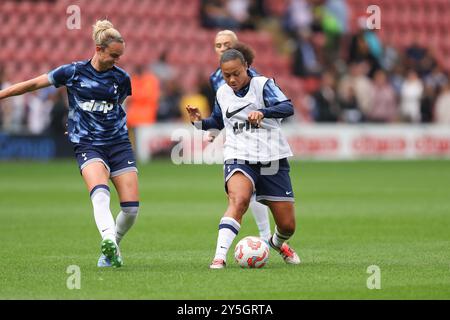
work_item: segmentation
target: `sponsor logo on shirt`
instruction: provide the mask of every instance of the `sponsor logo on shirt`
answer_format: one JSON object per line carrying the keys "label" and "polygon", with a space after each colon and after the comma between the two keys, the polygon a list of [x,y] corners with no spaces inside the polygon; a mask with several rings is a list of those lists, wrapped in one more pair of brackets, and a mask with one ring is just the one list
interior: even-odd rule
{"label": "sponsor logo on shirt", "polygon": [[109,103],[105,101],[99,101],[91,100],[89,101],[83,102],[81,105],[81,109],[88,112],[102,112],[106,114],[114,108],[114,104],[113,103]]}

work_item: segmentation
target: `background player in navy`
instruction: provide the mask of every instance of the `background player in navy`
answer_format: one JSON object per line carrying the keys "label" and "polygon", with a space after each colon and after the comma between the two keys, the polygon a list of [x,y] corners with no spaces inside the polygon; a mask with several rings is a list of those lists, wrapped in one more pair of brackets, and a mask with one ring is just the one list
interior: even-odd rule
{"label": "background player in navy", "polygon": [[[25,93],[52,85],[58,87],[64,85],[67,89],[69,104],[68,129],[69,139],[73,144],[80,171],[90,193],[96,225],[102,237],[101,248],[102,253],[98,261],[98,267],[111,266],[120,267],[123,263],[118,244],[122,238],[135,222],[138,213],[139,201],[136,161],[128,137],[128,131],[126,125],[126,115],[122,105],[126,97],[131,95],[131,84],[129,75],[123,70],[115,66],[124,52],[125,44],[120,34],[108,20],[100,20],[93,27],[93,38],[95,42],[95,54],[90,60],[73,63],[61,66],[36,78],[16,84],[0,92],[0,99]],[[111,179],[119,195],[121,210],[115,221],[110,210],[110,192],[108,184],[109,179]]]}
{"label": "background player in navy", "polygon": [[280,253],[287,264],[300,264],[300,259],[293,249],[283,244],[295,233],[295,222],[294,197],[290,179],[287,157],[292,156],[292,152],[281,130],[281,119],[293,114],[293,105],[272,79],[261,76],[252,76],[242,53],[234,49],[228,49],[221,56],[220,64],[226,84],[219,88],[216,95],[216,101],[212,115],[203,120],[197,107],[190,106],[186,107],[192,121],[197,128],[205,130],[212,129],[225,129],[226,137],[224,147],[224,171],[225,187],[228,197],[228,206],[220,223],[215,256],[210,266],[213,269],[225,268],[227,253],[240,228],[241,220],[249,205],[252,195],[256,192],[256,200],[267,204],[272,211],[276,224],[275,232],[269,240],[270,246]]}

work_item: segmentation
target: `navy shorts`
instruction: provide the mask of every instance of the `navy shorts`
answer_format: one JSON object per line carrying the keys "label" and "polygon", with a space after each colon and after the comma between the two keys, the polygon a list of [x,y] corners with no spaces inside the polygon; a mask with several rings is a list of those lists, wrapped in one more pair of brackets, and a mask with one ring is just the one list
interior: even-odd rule
{"label": "navy shorts", "polygon": [[102,162],[109,172],[111,177],[114,177],[122,174],[126,172],[137,172],[136,161],[129,139],[115,144],[102,146],[95,146],[83,143],[73,144],[76,158],[79,166],[80,172],[89,164],[93,162]]}
{"label": "navy shorts", "polygon": [[225,190],[227,191],[227,182],[235,172],[241,172],[252,182],[257,202],[272,201],[287,201],[294,202],[294,195],[289,174],[290,168],[289,164],[286,158],[274,161],[266,164],[258,163],[249,163],[248,161],[238,160],[227,160],[224,165]]}

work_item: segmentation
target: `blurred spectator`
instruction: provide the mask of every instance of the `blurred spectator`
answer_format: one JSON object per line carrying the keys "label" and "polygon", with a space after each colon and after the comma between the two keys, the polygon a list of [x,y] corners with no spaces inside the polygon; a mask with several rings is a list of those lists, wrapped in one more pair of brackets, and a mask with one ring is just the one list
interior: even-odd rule
{"label": "blurred spectator", "polygon": [[[17,134],[24,133],[25,122],[26,108],[26,99],[27,95],[17,96],[11,97],[2,101],[3,124],[3,128],[6,132],[13,133]],[[4,88],[12,85],[7,82],[4,82]]]}
{"label": "blurred spectator", "polygon": [[253,0],[227,0],[227,9],[233,19],[239,24],[239,29],[250,29],[254,30],[256,27],[256,23],[255,16],[252,16],[253,12],[250,12]]}
{"label": "blurred spectator", "polygon": [[176,76],[176,69],[167,62],[167,51],[163,51],[160,55],[158,59],[154,62],[150,64],[150,71],[159,79],[161,87],[165,86],[167,82],[172,81]]}
{"label": "blurred spectator", "polygon": [[340,102],[341,108],[341,112],[340,117],[341,121],[348,123],[359,123],[364,121],[364,117],[356,97],[355,91],[353,87],[349,87],[347,94],[344,99],[342,96]]}
{"label": "blurred spectator", "polygon": [[130,96],[127,105],[127,124],[131,127],[135,127],[141,125],[154,123],[156,119],[156,115],[160,93],[160,87],[158,78],[153,74],[149,72],[145,72],[144,66],[140,65],[135,68],[135,74],[131,77],[132,87],[132,96]]}
{"label": "blurred spectator", "polygon": [[293,74],[302,77],[319,77],[324,70],[324,60],[323,56],[325,41],[325,36],[321,30],[317,29],[313,31],[309,29],[303,29],[298,32],[298,36],[293,57]]}
{"label": "blurred spectator", "polygon": [[431,71],[424,79],[425,85],[428,86],[432,87],[435,92],[436,94],[438,90],[438,89],[444,87],[448,82],[449,81],[447,76],[439,65],[435,65]]}
{"label": "blurred spectator", "polygon": [[268,13],[266,9],[266,0],[250,0],[250,4],[249,8],[250,18],[257,26],[261,20],[267,17],[268,17]]}
{"label": "blurred spectator", "polygon": [[240,25],[238,21],[233,18],[228,9],[226,0],[202,0],[200,7],[200,17],[202,26],[206,28],[234,29],[238,29]]}
{"label": "blurred spectator", "polygon": [[386,73],[382,70],[378,70],[374,75],[373,90],[373,105],[371,109],[368,114],[368,120],[374,122],[394,122],[398,120],[398,112],[396,95],[394,90],[388,81]]}
{"label": "blurred spectator", "polygon": [[382,43],[381,42],[375,31],[374,31],[366,29],[363,31],[363,35],[365,42],[366,42],[369,49],[370,54],[375,58],[377,63],[381,60],[383,49]]}
{"label": "blurred spectator", "polygon": [[406,49],[406,59],[404,63],[407,68],[414,69],[416,70],[420,78],[423,78],[429,75],[435,67],[437,63],[433,55],[431,50],[424,47],[419,44],[415,39],[411,46]]}
{"label": "blurred spectator", "polygon": [[381,43],[377,36],[373,31],[366,29],[365,22],[364,18],[360,24],[360,31],[352,36],[350,43],[349,51],[348,62],[351,63],[365,61],[369,63],[370,67],[369,74],[368,74],[371,78],[377,70],[381,68],[381,63],[382,55],[383,51]]}
{"label": "blurred spectator", "polygon": [[62,136],[67,131],[67,127],[68,107],[67,98],[64,93],[65,90],[62,87],[50,95],[50,100],[52,104],[50,115],[49,134],[56,136]]}
{"label": "blurred spectator", "polygon": [[338,89],[339,94],[342,100],[346,101],[350,101],[350,96],[354,93],[358,107],[359,107],[364,119],[372,112],[373,104],[373,94],[374,96],[373,86],[371,80],[367,76],[368,63],[352,63],[349,67],[349,72],[341,80]]}
{"label": "blurred spectator", "polygon": [[398,64],[394,66],[394,68],[390,74],[389,79],[390,82],[398,98],[401,94],[401,92],[404,80],[404,70],[403,65],[399,64]]}
{"label": "blurred spectator", "polygon": [[329,14],[333,16],[337,24],[338,30],[340,34],[344,34],[348,33],[349,29],[349,8],[346,0],[326,0],[325,7]]}
{"label": "blurred spectator", "polygon": [[134,129],[139,126],[144,125],[149,125],[155,122],[160,94],[160,86],[158,78],[150,72],[145,70],[143,65],[136,66],[134,74],[131,76],[132,94],[127,100],[126,108],[127,116],[127,125],[130,130],[130,140],[134,146]]}
{"label": "blurred spectator", "polygon": [[421,99],[420,104],[420,114],[421,122],[424,123],[429,123],[433,121],[433,112],[434,106],[436,99],[436,93],[435,88],[429,85],[425,85],[424,92]]}
{"label": "blurred spectator", "polygon": [[420,101],[422,97],[423,91],[423,86],[422,82],[418,76],[417,72],[413,70],[409,70],[406,78],[403,84],[401,91],[401,104],[400,106],[402,115],[405,121],[417,123],[420,122]]}
{"label": "blurred spectator", "polygon": [[338,102],[338,99],[335,87],[335,77],[330,73],[326,72],[322,75],[321,84],[319,90],[312,94],[312,118],[317,122],[336,122],[338,119],[340,110]]}
{"label": "blurred spectator", "polygon": [[390,37],[386,37],[388,38],[384,41],[384,47],[381,59],[381,66],[384,70],[388,72],[392,72],[394,70],[395,66],[399,65],[401,63],[400,59],[401,59],[400,55],[395,45],[392,41]]}
{"label": "blurred spectator", "polygon": [[429,49],[427,49],[424,58],[420,61],[419,65],[415,68],[418,72],[420,78],[424,78],[430,74],[435,67],[437,63]]}
{"label": "blurred spectator", "polygon": [[404,62],[407,68],[413,68],[417,66],[421,61],[421,60],[425,58],[426,52],[426,48],[422,47],[417,40],[418,39],[414,39],[410,46],[407,47],[405,51],[406,57],[405,55],[405,60]]}
{"label": "blurred spectator", "polygon": [[327,38],[326,53],[327,64],[330,65],[335,62],[340,56],[341,45],[344,39],[344,35],[347,33],[349,28],[348,23],[349,9],[345,0],[327,0],[322,8],[321,16],[323,28]]}
{"label": "blurred spectator", "polygon": [[450,83],[447,83],[443,88],[442,92],[439,95],[436,102],[435,111],[435,119],[436,123],[441,124],[450,124]]}
{"label": "blurred spectator", "polygon": [[50,115],[52,107],[52,104],[48,97],[42,98],[39,95],[41,94],[38,92],[32,92],[27,95],[27,104],[28,108],[27,119],[27,128],[29,133],[33,135],[39,135],[44,133],[47,129],[50,123]]}
{"label": "blurred spectator", "polygon": [[157,120],[162,122],[173,121],[181,121],[181,114],[179,106],[181,99],[181,90],[178,82],[174,80],[167,83],[163,90],[159,101],[159,105],[157,113]]}
{"label": "blurred spectator", "polygon": [[285,32],[293,38],[295,39],[299,31],[310,28],[313,20],[312,8],[307,0],[290,0],[289,4],[288,4],[282,20],[282,25]]}

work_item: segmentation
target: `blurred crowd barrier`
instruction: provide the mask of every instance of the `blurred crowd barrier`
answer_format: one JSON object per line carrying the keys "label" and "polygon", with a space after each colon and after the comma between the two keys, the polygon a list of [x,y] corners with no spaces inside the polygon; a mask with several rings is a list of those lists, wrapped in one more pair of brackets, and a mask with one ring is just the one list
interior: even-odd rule
{"label": "blurred crowd barrier", "polygon": [[[356,126],[347,124],[329,125],[307,125],[299,126],[292,124],[285,124],[283,128],[283,133],[287,138],[293,153],[293,159],[340,160],[381,159],[427,159],[450,158],[450,127],[435,125],[407,125],[403,124],[391,125],[380,125],[368,124]],[[224,133],[220,132],[213,142],[209,142],[207,133],[194,129],[190,125],[156,124],[152,126],[140,127],[136,129],[136,145],[137,157],[142,162],[147,162],[155,158],[166,158],[170,157],[175,164],[223,164],[223,156]]]}

